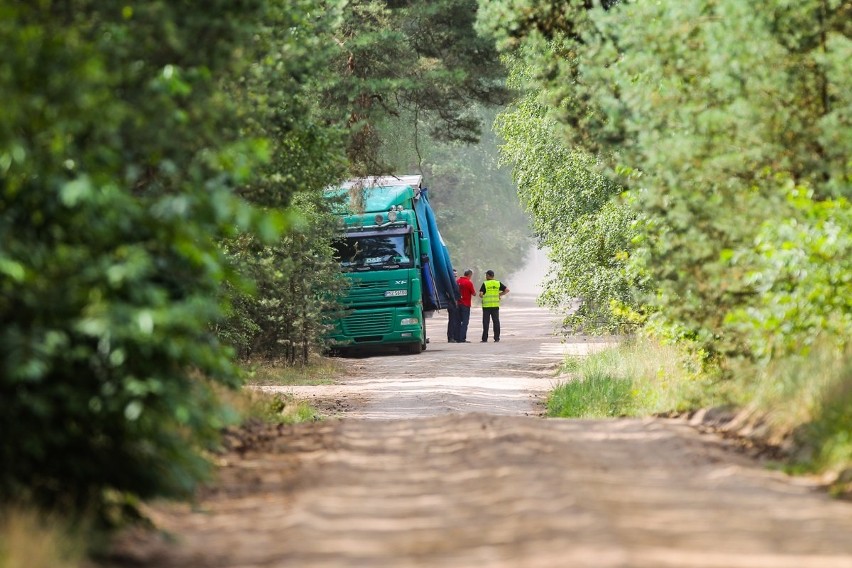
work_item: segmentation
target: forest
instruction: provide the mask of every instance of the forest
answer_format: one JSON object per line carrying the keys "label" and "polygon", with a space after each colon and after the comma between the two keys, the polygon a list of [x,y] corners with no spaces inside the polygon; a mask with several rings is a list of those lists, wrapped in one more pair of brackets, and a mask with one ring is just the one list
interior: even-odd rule
{"label": "forest", "polygon": [[160,0],[0,0],[0,94],[0,432],[0,498],[109,521],[144,498],[189,496],[210,469],[209,455],[223,427],[239,419],[219,393],[241,386],[248,361],[266,359],[302,366],[322,352],[324,319],[342,285],[331,247],[335,227],[321,190],[344,179],[371,174],[423,174],[457,267],[511,274],[534,244],[547,250],[553,266],[539,302],[564,313],[564,333],[619,334],[677,352],[684,394],[657,412],[690,408],[707,400],[766,409],[811,449],[808,468],[852,466],[852,168],[852,4],[839,0],[767,0],[758,7],[739,0],[572,0],[556,3],[539,0],[211,0],[203,3]]}

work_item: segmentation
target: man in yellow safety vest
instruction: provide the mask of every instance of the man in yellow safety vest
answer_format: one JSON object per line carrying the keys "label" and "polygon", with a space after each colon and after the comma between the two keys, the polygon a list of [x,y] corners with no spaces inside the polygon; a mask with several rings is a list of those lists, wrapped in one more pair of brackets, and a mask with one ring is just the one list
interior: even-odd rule
{"label": "man in yellow safety vest", "polygon": [[481,286],[479,290],[479,296],[482,300],[483,320],[483,330],[481,342],[487,342],[488,338],[490,322],[493,322],[493,334],[495,343],[500,341],[500,328],[499,313],[500,299],[504,296],[509,293],[509,289],[499,281],[494,279],[494,274],[493,270],[486,270],[486,279]]}

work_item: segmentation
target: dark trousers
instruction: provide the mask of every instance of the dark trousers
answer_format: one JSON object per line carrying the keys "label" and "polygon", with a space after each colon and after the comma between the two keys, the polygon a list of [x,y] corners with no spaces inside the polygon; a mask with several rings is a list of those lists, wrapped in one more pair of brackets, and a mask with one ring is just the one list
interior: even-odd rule
{"label": "dark trousers", "polygon": [[483,308],[483,326],[482,341],[486,341],[488,338],[490,321],[493,321],[493,335],[495,341],[499,341],[500,337],[499,307],[490,307],[488,308]]}
{"label": "dark trousers", "polygon": [[447,337],[448,341],[456,341],[457,330],[459,319],[459,312],[457,304],[448,304],[447,309],[448,318]]}
{"label": "dark trousers", "polygon": [[461,342],[465,342],[470,318],[471,307],[459,304],[459,320],[457,330],[456,341]]}

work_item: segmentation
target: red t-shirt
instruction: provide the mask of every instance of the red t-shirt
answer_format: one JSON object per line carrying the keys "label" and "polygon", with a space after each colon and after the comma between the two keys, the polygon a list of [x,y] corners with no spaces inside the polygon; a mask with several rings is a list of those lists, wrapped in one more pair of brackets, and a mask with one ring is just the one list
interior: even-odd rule
{"label": "red t-shirt", "polygon": [[476,292],[473,284],[469,278],[463,276],[458,278],[457,282],[461,296],[460,304],[471,308],[472,297],[476,295]]}

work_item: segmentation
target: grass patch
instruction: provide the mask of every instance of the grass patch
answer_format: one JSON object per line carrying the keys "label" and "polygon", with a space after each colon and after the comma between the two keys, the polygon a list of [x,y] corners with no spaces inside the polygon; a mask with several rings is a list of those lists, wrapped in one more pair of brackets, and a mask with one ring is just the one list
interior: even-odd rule
{"label": "grass patch", "polygon": [[711,398],[704,390],[695,370],[697,366],[683,353],[674,347],[660,344],[651,340],[639,338],[583,358],[569,357],[561,369],[569,378],[552,391],[547,402],[547,415],[555,417],[583,417],[587,418],[625,416],[644,416],[680,410],[709,403]]}
{"label": "grass patch", "polygon": [[271,360],[251,361],[243,365],[246,375],[246,384],[252,386],[292,386],[301,385],[308,386],[326,384],[332,384],[337,376],[343,372],[342,363],[329,358],[316,358],[306,365],[292,365]]}
{"label": "grass patch", "polygon": [[18,506],[5,506],[0,515],[0,568],[77,568],[84,565],[86,554],[86,536],[72,529],[70,523],[61,519],[54,515],[43,515],[30,508]]}
{"label": "grass patch", "polygon": [[229,417],[226,426],[238,428],[259,423],[282,424],[291,424],[319,420],[323,418],[321,413],[307,402],[296,399],[292,394],[284,392],[272,392],[255,387],[260,385],[249,384],[239,389],[235,390],[219,387],[214,388],[218,400],[227,410]]}
{"label": "grass patch", "polygon": [[579,356],[567,356],[563,361],[560,367],[559,372],[562,374],[575,373],[579,371],[584,358]]}
{"label": "grass patch", "polygon": [[309,386],[333,383],[336,377],[343,373],[343,366],[338,361],[328,358],[314,358],[311,363],[304,365],[300,364],[294,365],[267,360],[251,362],[245,367],[247,374],[246,387],[239,394],[239,401],[235,404],[244,422],[257,420],[268,423],[280,423],[291,424],[318,420],[322,418],[320,412],[306,402],[298,400],[291,394],[266,392],[250,387],[263,386]]}
{"label": "grass patch", "polygon": [[628,415],[632,413],[632,399],[631,394],[632,384],[629,380],[618,379],[603,375],[594,374],[560,385],[549,397],[547,406],[549,416],[588,418],[613,417]]}
{"label": "grass patch", "polygon": [[234,399],[230,401],[230,405],[238,412],[242,423],[258,422],[277,424],[292,424],[319,420],[323,418],[320,413],[308,403],[298,400],[290,394],[284,393],[271,393],[249,388],[242,390]]}

